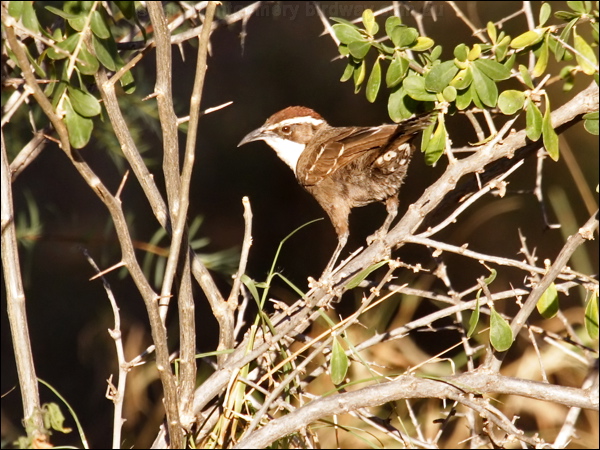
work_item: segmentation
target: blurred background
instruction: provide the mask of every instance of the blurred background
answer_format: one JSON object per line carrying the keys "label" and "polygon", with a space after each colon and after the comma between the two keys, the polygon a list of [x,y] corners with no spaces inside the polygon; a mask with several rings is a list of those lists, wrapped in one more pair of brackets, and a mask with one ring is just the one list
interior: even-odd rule
{"label": "blurred background", "polygon": [[[305,222],[326,217],[300,230],[284,246],[275,268],[304,291],[308,276],[319,276],[337,243],[333,228],[316,201],[298,185],[292,172],[263,141],[236,148],[243,136],[260,125],[273,113],[293,104],[314,108],[333,126],[376,125],[389,122],[385,89],[374,104],[368,103],[362,91],[355,96],[352,83],[339,83],[345,64],[330,36],[326,35],[312,3],[298,2],[265,3],[249,20],[244,31],[240,23],[219,27],[211,37],[211,51],[202,102],[203,110],[231,101],[230,106],[201,118],[189,218],[203,217],[195,237],[208,239],[200,252],[210,254],[240,248],[244,229],[242,197],[249,196],[253,212],[253,242],[246,274],[258,281],[264,280],[281,240]],[[51,143],[13,185],[17,222],[28,225],[22,235],[22,260],[33,349],[39,377],[55,386],[79,414],[93,447],[108,447],[112,403],[104,398],[105,381],[115,370],[114,346],[106,330],[113,325],[112,313],[100,281],[87,281],[94,273],[80,250],[84,246],[103,269],[117,263],[119,256],[108,213],[55,145]],[[561,136],[561,159],[555,164],[548,160],[544,167],[544,191],[551,221],[562,224],[562,229],[547,230],[538,203],[530,192],[534,188],[535,160],[529,161],[509,179],[509,193],[502,199],[489,196],[479,201],[458,223],[446,229],[438,238],[459,246],[468,242],[470,250],[515,258],[520,247],[519,229],[541,260],[555,257],[567,236],[576,231],[597,207],[598,142],[578,124]],[[153,91],[155,79],[154,52],[150,52],[135,69],[137,92],[123,99],[131,129],[157,180],[161,179],[161,137],[154,100],[139,101]],[[120,307],[129,359],[149,344],[146,311],[132,281],[117,271],[108,276]],[[124,405],[137,413],[128,417],[127,429],[136,429],[137,441],[125,441],[125,445],[147,446],[143,436],[151,437],[163,412],[153,404],[161,393],[150,365],[138,369],[130,390],[148,389],[148,397],[132,395]],[[2,285],[2,437],[10,442],[20,430],[21,408],[18,389],[5,394],[18,384]],[[442,58],[450,58],[455,44],[475,42],[469,31],[444,2],[434,2],[423,23],[431,38],[444,47]],[[115,140],[97,128],[92,143],[81,153],[114,193],[126,168]],[[196,43],[188,42],[174,48],[173,86],[177,116],[187,116],[194,74]],[[130,176],[122,197],[137,242],[149,242],[159,227],[136,181]],[[401,214],[443,172],[447,159],[443,158],[436,168],[426,167],[420,154],[416,153],[400,196]],[[355,210],[351,217],[351,236],[343,256],[363,245],[365,240],[385,219],[385,206],[378,204]],[[521,2],[460,2],[472,22],[480,28],[521,8]],[[201,291],[197,291],[198,351],[213,351],[217,343],[215,323]],[[476,262],[448,256],[449,275],[456,291],[464,289],[487,272]],[[386,2],[321,2],[325,14],[353,20],[366,8],[380,9]],[[463,116],[448,117],[455,148],[478,140]],[[574,269],[597,274],[598,246],[589,245],[577,255],[582,265]],[[405,263],[431,265],[428,253],[421,248],[406,245],[398,254]],[[18,135],[19,124],[9,124],[5,130],[9,150],[19,149],[30,137]],[[523,273],[503,268],[493,288],[508,289],[512,281],[521,284]],[[297,296],[279,279],[270,294],[280,300],[292,302]],[[560,82],[549,87],[555,109],[575,94],[562,92]],[[506,32],[514,36],[526,29],[523,16],[503,25]],[[220,288],[228,295],[231,277],[226,273],[214,272]],[[251,2],[225,2],[219,14],[233,13]],[[424,338],[423,346],[433,354],[441,340],[439,335],[434,339]],[[74,435],[56,438],[56,442],[77,443]],[[415,26],[413,18],[402,8],[404,23]],[[55,398],[47,389],[41,388],[43,402]],[[581,305],[582,300],[575,295],[560,300]],[[575,91],[583,89],[589,81],[576,80]],[[176,329],[171,329],[172,349],[177,348]],[[421,276],[419,282],[429,286],[437,281]]]}

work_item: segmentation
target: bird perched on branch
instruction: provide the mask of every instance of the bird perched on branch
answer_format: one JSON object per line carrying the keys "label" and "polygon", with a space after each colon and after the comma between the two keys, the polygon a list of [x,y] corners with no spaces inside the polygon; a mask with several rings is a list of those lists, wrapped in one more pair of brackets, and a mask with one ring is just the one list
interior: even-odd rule
{"label": "bird perched on branch", "polygon": [[375,202],[385,202],[388,215],[383,225],[369,240],[384,237],[397,213],[399,204],[398,193],[406,174],[414,148],[411,142],[420,131],[432,123],[432,113],[427,113],[398,123],[371,127],[332,127],[317,113],[310,108],[299,106],[292,106],[277,112],[267,119],[264,125],[246,135],[237,147],[253,141],[263,140],[276,151],[277,155],[293,170],[298,181],[317,201],[327,213],[338,235],[338,245],[324,272],[330,273],[347,241],[349,234],[348,218],[352,208],[366,205]]}

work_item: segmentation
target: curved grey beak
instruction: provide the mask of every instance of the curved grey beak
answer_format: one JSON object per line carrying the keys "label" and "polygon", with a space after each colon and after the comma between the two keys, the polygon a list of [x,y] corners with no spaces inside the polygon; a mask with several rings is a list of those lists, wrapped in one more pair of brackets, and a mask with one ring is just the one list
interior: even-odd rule
{"label": "curved grey beak", "polygon": [[251,142],[264,139],[263,131],[262,127],[261,127],[247,134],[240,142],[237,146],[238,147],[239,147],[250,142]]}

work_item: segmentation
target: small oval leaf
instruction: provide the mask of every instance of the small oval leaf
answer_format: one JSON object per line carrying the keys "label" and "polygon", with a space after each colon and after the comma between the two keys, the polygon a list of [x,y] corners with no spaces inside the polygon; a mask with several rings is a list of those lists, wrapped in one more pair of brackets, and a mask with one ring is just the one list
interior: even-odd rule
{"label": "small oval leaf", "polygon": [[481,59],[474,61],[474,63],[478,69],[486,75],[491,79],[495,81],[505,80],[509,78],[511,74],[510,69],[503,65],[493,60]]}
{"label": "small oval leaf", "polygon": [[593,293],[591,297],[586,306],[585,313],[585,327],[587,332],[591,339],[598,339],[599,335],[599,305],[597,293]]}
{"label": "small oval leaf", "polygon": [[342,383],[346,376],[349,364],[348,358],[344,350],[337,337],[334,337],[333,341],[332,352],[330,363],[330,370],[331,380],[334,385],[338,385]]}
{"label": "small oval leaf", "polygon": [[[435,41],[432,39],[428,37],[424,36],[419,36],[417,39],[416,43],[415,43],[411,46],[411,50],[413,51],[420,52],[425,51],[429,49],[435,45]],[[433,60],[438,59],[433,57],[434,53],[432,51],[431,55],[431,59]]]}
{"label": "small oval leaf", "polygon": [[547,152],[551,158],[556,162],[559,158],[559,141],[558,136],[552,125],[550,104],[547,95],[546,98],[546,107],[544,115],[542,122],[542,130],[543,142]]}
{"label": "small oval leaf", "polygon": [[355,41],[348,44],[348,48],[351,55],[355,58],[359,60],[364,59],[368,52],[371,46],[369,42],[365,41]]}
{"label": "small oval leaf", "polygon": [[415,100],[420,101],[436,101],[436,95],[427,91],[425,88],[425,80],[422,76],[414,75],[408,75],[404,80],[403,85],[406,92],[409,96]]}
{"label": "small oval leaf", "polygon": [[535,78],[539,77],[544,74],[549,60],[549,49],[548,38],[546,38],[540,49],[540,52],[534,68],[531,75]]}
{"label": "small oval leaf", "polygon": [[479,319],[480,315],[480,311],[479,298],[481,290],[477,292],[476,300],[476,304],[475,308],[470,317],[469,322],[469,327],[467,335],[468,338],[470,338],[475,330],[477,326]]}
{"label": "small oval leaf", "polygon": [[574,26],[573,30],[574,36],[574,47],[577,52],[575,55],[577,61],[583,72],[588,75],[593,75],[596,71],[597,60],[595,52],[585,40],[576,32],[576,28]]}
{"label": "small oval leaf", "polygon": [[536,304],[538,311],[544,318],[549,319],[553,317],[557,314],[559,307],[558,295],[555,284],[551,282],[551,284],[542,295]]}
{"label": "small oval leaf", "polygon": [[101,108],[99,101],[92,95],[80,89],[68,86],[70,87],[67,88],[73,109],[80,115],[84,117],[93,117],[100,114]]}
{"label": "small oval leaf", "polygon": [[366,97],[368,101],[372,103],[376,100],[379,89],[381,85],[381,69],[380,62],[379,58],[377,58],[374,65],[368,80],[366,88]]}
{"label": "small oval leaf", "polygon": [[470,86],[473,80],[472,72],[470,67],[466,67],[466,68],[459,71],[450,83],[450,86],[454,87],[458,90],[466,89]]}
{"label": "small oval leaf", "polygon": [[529,101],[526,110],[526,134],[529,139],[534,142],[538,141],[541,135],[542,131],[542,124],[543,120],[542,115],[539,109],[535,103]]}
{"label": "small oval leaf", "polygon": [[508,115],[514,114],[522,109],[524,104],[525,99],[525,95],[522,91],[512,90],[508,90],[501,93],[498,99],[498,106],[503,114]]}
{"label": "small oval leaf", "polygon": [[511,347],[513,340],[513,334],[510,326],[492,306],[491,310],[490,323],[490,342],[496,351],[502,352],[506,351]]}
{"label": "small oval leaf", "polygon": [[69,136],[69,141],[72,147],[78,149],[82,148],[89,142],[93,128],[93,121],[78,114],[73,108],[68,97],[64,98],[65,118],[65,124],[67,128]]}
{"label": "small oval leaf", "polygon": [[432,92],[441,92],[448,86],[450,82],[455,76],[459,70],[452,60],[434,65],[425,78],[425,89]]}
{"label": "small oval leaf", "polygon": [[431,165],[435,164],[440,158],[444,152],[446,146],[447,136],[446,132],[445,123],[439,122],[437,126],[435,131],[429,140],[429,141],[425,150],[425,160],[426,164]]}
{"label": "small oval leaf", "polygon": [[475,89],[478,99],[472,99],[475,101],[480,100],[487,106],[492,107],[496,106],[498,95],[497,87],[494,81],[491,79],[481,71],[479,69],[477,65],[472,65],[473,83],[471,87]]}
{"label": "small oval leaf", "polygon": [[538,29],[530,30],[514,38],[510,43],[510,47],[514,49],[521,49],[526,47],[531,46],[541,41],[545,35],[546,29]]}
{"label": "small oval leaf", "polygon": [[390,88],[394,87],[400,83],[405,76],[407,72],[409,64],[408,60],[398,55],[396,55],[388,68],[386,75],[386,86]]}
{"label": "small oval leaf", "polygon": [[332,26],[336,36],[340,41],[342,43],[347,45],[354,41],[364,40],[363,36],[360,33],[356,27],[348,24],[336,24]]}

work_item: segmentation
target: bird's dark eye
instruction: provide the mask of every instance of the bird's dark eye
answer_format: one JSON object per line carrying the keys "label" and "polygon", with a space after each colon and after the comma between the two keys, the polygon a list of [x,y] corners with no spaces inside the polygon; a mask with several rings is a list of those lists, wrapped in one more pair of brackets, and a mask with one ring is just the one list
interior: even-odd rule
{"label": "bird's dark eye", "polygon": [[291,127],[286,125],[287,126],[283,126],[281,129],[283,133],[288,134],[291,132]]}

